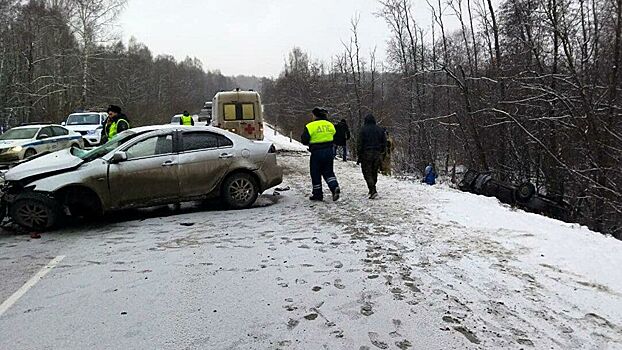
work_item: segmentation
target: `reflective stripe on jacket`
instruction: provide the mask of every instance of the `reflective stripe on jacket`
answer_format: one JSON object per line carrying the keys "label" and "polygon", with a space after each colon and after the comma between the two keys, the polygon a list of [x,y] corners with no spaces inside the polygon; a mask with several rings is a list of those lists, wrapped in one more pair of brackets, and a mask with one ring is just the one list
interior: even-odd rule
{"label": "reflective stripe on jacket", "polygon": [[317,120],[305,125],[310,137],[309,144],[313,145],[314,144],[328,143],[332,143],[336,132],[335,127],[332,123],[326,120]]}

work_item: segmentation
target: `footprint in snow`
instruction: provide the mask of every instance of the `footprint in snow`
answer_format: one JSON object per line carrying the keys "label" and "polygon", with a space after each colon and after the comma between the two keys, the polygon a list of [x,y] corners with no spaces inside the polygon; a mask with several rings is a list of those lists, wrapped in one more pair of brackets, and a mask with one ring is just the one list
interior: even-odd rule
{"label": "footprint in snow", "polygon": [[371,342],[375,347],[382,349],[388,349],[389,347],[387,343],[380,340],[380,337],[378,333],[374,332],[369,332],[368,335]]}
{"label": "footprint in snow", "polygon": [[404,350],[409,348],[413,346],[412,345],[409,340],[404,339],[404,340],[395,343],[395,344],[398,348]]}
{"label": "footprint in snow", "polygon": [[296,327],[299,323],[299,321],[290,318],[287,324],[288,329],[290,329],[290,330]]}
{"label": "footprint in snow", "polygon": [[365,316],[369,316],[373,314],[374,314],[373,309],[371,304],[367,303],[365,303],[361,308],[361,314],[363,314]]}
{"label": "footprint in snow", "polygon": [[313,313],[309,314],[303,317],[307,320],[315,320],[318,316],[318,314],[316,313]]}

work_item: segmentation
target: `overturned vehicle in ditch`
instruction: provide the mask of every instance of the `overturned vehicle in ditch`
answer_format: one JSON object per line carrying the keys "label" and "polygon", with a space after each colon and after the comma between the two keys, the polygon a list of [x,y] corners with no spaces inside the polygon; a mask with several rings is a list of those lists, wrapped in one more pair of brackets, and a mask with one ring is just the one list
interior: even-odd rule
{"label": "overturned vehicle in ditch", "polygon": [[534,213],[541,214],[554,218],[562,220],[567,220],[569,215],[569,205],[562,200],[539,193],[534,185],[529,182],[524,182],[517,185],[513,183],[497,180],[489,172],[480,172],[473,170],[468,170],[459,184],[459,188],[463,191],[497,198],[502,202]]}

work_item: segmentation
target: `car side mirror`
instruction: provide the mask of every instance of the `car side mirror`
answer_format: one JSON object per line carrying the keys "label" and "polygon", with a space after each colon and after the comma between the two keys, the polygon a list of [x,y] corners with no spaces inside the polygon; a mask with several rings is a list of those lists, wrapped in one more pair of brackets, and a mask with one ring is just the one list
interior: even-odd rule
{"label": "car side mirror", "polygon": [[120,151],[114,154],[111,159],[111,162],[116,164],[121,162],[127,160],[127,156],[126,152]]}
{"label": "car side mirror", "polygon": [[42,134],[38,136],[38,139],[46,139],[50,137],[46,134]]}
{"label": "car side mirror", "polygon": [[66,126],[66,122],[64,120],[61,124],[62,126]]}

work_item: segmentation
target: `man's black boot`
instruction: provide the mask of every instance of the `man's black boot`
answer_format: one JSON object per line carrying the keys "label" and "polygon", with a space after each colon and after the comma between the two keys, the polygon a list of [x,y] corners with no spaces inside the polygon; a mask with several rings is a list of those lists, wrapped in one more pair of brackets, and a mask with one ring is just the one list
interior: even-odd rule
{"label": "man's black boot", "polygon": [[337,201],[340,197],[340,188],[338,187],[337,186],[333,192],[332,197],[333,201]]}

